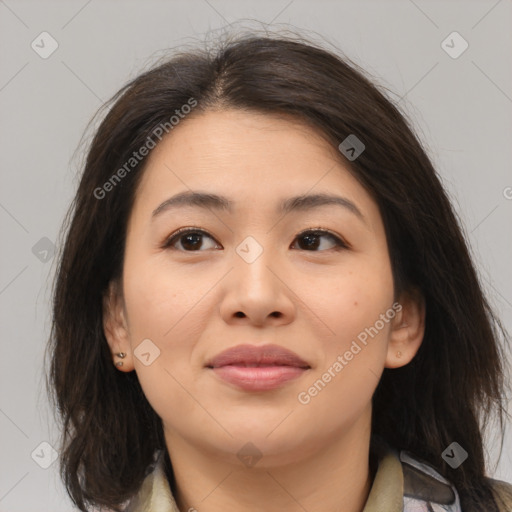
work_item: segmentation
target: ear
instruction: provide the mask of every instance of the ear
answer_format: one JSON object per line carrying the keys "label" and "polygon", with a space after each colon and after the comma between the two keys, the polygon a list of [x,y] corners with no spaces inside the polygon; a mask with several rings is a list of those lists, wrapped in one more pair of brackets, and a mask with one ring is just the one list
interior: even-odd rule
{"label": "ear", "polygon": [[[104,333],[108,343],[114,364],[122,362],[122,366],[116,366],[116,368],[122,371],[128,372],[134,369],[128,326],[126,320],[126,315],[121,287],[117,281],[111,281],[106,291],[103,296],[103,325]],[[119,353],[127,354],[122,358],[118,356]]]}
{"label": "ear", "polygon": [[402,293],[397,301],[401,306],[396,315],[393,319],[391,329],[385,366],[387,368],[396,368],[404,366],[413,359],[422,343],[424,335],[426,311],[425,302],[423,295],[418,289],[414,288]]}

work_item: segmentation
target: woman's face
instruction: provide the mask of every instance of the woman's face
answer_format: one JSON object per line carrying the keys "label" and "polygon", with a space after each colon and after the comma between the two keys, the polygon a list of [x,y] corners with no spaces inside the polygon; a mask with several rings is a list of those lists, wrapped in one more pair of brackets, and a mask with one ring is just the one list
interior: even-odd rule
{"label": "woman's face", "polygon": [[[184,442],[228,459],[248,450],[263,454],[262,462],[292,461],[330,443],[332,439],[356,431],[368,434],[372,396],[385,365],[393,366],[387,348],[398,316],[385,231],[377,205],[346,168],[340,157],[313,129],[290,119],[232,110],[205,113],[182,121],[150,154],[129,220],[122,285],[122,334],[110,348],[129,353],[122,371],[135,370],[146,397],[163,422],[167,443]],[[219,361],[215,369],[208,365],[219,353],[243,344],[258,348],[270,344],[292,351],[303,363],[274,356],[273,364],[252,353],[259,367],[246,368],[248,353],[237,354],[245,361]],[[221,209],[214,200],[160,205],[179,194],[192,192],[220,196],[232,206]],[[303,201],[289,201],[294,197],[320,194],[339,198],[339,202]],[[193,233],[172,237],[180,228],[192,228]]]}

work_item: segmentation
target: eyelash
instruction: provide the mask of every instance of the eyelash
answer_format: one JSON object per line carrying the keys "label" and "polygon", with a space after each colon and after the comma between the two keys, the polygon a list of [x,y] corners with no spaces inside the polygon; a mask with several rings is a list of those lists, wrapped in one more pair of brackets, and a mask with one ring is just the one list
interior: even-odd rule
{"label": "eyelash", "polygon": [[[348,244],[338,236],[328,230],[318,227],[320,228],[312,228],[304,230],[297,235],[295,240],[308,234],[312,234],[315,236],[328,236],[337,244],[333,248],[321,251],[305,251],[308,252],[325,252],[331,250],[341,250],[350,248]],[[207,236],[214,240],[214,238],[208,233],[202,229],[196,228],[181,228],[165,240],[161,247],[163,249],[170,249],[174,243],[179,237],[189,233],[202,234]],[[179,250],[182,252],[205,252],[203,251],[193,251]]]}

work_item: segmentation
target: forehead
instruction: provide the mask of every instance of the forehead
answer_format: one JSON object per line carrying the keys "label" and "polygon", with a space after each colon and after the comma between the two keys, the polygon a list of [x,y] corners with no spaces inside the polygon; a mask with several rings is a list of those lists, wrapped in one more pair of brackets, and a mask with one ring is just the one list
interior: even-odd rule
{"label": "forehead", "polygon": [[353,176],[335,148],[329,144],[318,130],[290,116],[273,115],[236,110],[208,111],[191,115],[176,126],[152,151],[148,158],[136,197],[135,207],[152,211],[171,194],[198,189],[229,197],[233,201],[234,211],[268,209],[275,214],[277,205],[290,196],[314,193],[339,193],[357,203],[370,214],[378,214],[370,196]]}
{"label": "forehead", "polygon": [[[297,164],[307,155],[322,156],[322,160],[326,159],[339,160],[337,153],[327,142],[320,132],[299,119],[286,114],[265,114],[254,111],[245,111],[229,109],[194,113],[178,123],[172,130],[152,152],[147,163],[149,167],[164,160],[182,160],[186,157],[189,162],[206,166],[211,162],[219,166],[219,171],[226,167],[236,166],[240,171],[247,168],[254,171],[256,164],[274,160],[276,166],[267,169],[283,172],[276,164],[284,162],[293,162]],[[240,155],[245,155],[245,159],[235,161]],[[300,166],[296,165],[292,168],[299,170]],[[263,172],[267,167],[258,169]]]}

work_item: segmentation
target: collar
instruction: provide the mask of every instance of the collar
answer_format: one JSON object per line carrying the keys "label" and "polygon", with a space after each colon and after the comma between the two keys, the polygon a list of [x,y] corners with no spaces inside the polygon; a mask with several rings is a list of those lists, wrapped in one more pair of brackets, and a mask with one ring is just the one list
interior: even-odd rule
{"label": "collar", "polygon": [[[453,486],[429,465],[413,457],[410,453],[403,451],[399,453],[383,442],[378,447],[376,452],[378,463],[377,469],[367,501],[362,512],[407,512],[432,510],[431,505],[438,504],[437,510],[452,512],[460,512],[459,498],[457,492]],[[180,512],[173,496],[165,472],[164,460],[165,450],[157,450],[154,455],[154,459],[146,472],[146,476],[136,495],[130,500],[123,512]]]}

